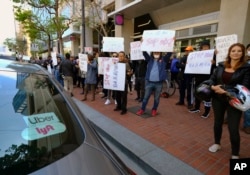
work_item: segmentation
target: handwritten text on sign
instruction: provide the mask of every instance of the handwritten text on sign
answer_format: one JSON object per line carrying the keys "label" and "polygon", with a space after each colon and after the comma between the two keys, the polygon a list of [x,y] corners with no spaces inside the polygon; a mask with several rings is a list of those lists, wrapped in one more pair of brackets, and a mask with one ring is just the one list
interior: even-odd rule
{"label": "handwritten text on sign", "polygon": [[79,58],[79,66],[81,71],[83,71],[87,72],[87,66],[88,58],[87,54],[82,54],[80,53],[78,54]]}
{"label": "handwritten text on sign", "polygon": [[104,62],[106,62],[106,66],[109,65],[113,64],[118,63],[119,59],[115,57],[98,57],[98,73],[100,74],[104,74]]}
{"label": "handwritten text on sign", "polygon": [[151,51],[168,52],[172,52],[174,48],[174,45],[175,31],[171,30],[145,30],[143,33],[143,41],[141,46],[141,50],[144,51]]}
{"label": "handwritten text on sign", "polygon": [[225,59],[227,56],[228,50],[231,45],[235,43],[237,43],[237,35],[235,34],[231,35],[217,37],[215,40],[216,40],[216,48],[218,52],[216,56],[216,62],[219,63],[217,62],[225,61]]}
{"label": "handwritten text on sign", "polygon": [[210,74],[212,62],[214,54],[214,49],[210,50],[209,50],[193,52],[189,53],[187,60],[187,63],[185,69],[185,73],[203,74]]}
{"label": "handwritten text on sign", "polygon": [[141,42],[139,41],[135,41],[137,42],[131,42],[130,45],[130,54],[131,60],[140,60],[145,59],[142,53],[141,48]]}
{"label": "handwritten text on sign", "polygon": [[120,37],[103,37],[103,51],[106,52],[117,52],[124,51],[124,38]]}
{"label": "handwritten text on sign", "polygon": [[126,66],[127,65],[123,63],[109,64],[107,63],[109,62],[104,62],[104,73],[103,80],[104,88],[107,89],[122,91],[124,91],[125,85],[125,76],[126,70],[125,72]]}

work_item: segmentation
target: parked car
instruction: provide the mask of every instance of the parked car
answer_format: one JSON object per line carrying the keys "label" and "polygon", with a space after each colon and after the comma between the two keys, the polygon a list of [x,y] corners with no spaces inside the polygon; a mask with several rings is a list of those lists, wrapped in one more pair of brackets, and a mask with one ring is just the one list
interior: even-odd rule
{"label": "parked car", "polygon": [[91,124],[80,111],[76,105],[55,78],[39,65],[0,59],[0,156],[0,175],[24,175],[28,174],[37,175],[104,175],[129,174],[134,174],[105,143],[94,129]]}

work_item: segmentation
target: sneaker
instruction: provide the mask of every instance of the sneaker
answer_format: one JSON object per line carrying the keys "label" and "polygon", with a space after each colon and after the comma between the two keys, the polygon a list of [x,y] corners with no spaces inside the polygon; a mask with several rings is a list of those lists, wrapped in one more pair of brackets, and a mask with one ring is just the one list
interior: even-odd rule
{"label": "sneaker", "polygon": [[151,113],[151,114],[153,117],[157,115],[157,112],[154,108]]}
{"label": "sneaker", "polygon": [[114,101],[115,105],[117,105],[117,101],[115,99]]}
{"label": "sneaker", "polygon": [[198,109],[193,108],[195,109],[190,109],[189,112],[192,113],[196,113],[200,112],[200,110]]}
{"label": "sneaker", "polygon": [[213,144],[213,145],[209,147],[209,151],[214,153],[220,150],[221,148],[222,147],[218,144]]}
{"label": "sneaker", "polygon": [[239,156],[233,155],[232,154],[231,159],[239,159]]}
{"label": "sneaker", "polygon": [[110,100],[108,98],[104,104],[107,105],[111,104]]}
{"label": "sneaker", "polygon": [[204,112],[201,117],[204,118],[208,118],[210,114],[211,113],[208,113]]}
{"label": "sneaker", "polygon": [[140,109],[140,110],[136,112],[136,115],[140,116],[144,114],[144,110]]}

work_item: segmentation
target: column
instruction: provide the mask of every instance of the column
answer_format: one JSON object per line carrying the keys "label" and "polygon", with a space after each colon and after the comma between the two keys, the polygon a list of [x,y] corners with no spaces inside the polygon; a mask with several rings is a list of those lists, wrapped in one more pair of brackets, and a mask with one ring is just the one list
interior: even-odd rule
{"label": "column", "polygon": [[250,4],[249,0],[221,0],[220,13],[218,31],[217,36],[221,36],[225,35],[236,34],[238,35],[238,42],[242,43],[246,45],[250,42],[249,37],[250,39]]}

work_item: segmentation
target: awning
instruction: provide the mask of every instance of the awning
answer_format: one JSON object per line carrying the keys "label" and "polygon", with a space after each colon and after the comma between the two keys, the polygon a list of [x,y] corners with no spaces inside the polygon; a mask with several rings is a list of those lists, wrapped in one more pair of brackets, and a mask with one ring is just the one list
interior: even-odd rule
{"label": "awning", "polygon": [[122,7],[108,14],[108,17],[111,17],[116,14],[120,14],[119,13],[123,14],[125,19],[132,19],[134,18],[142,15],[162,8],[179,2],[183,0],[134,0],[133,2],[129,3]]}

